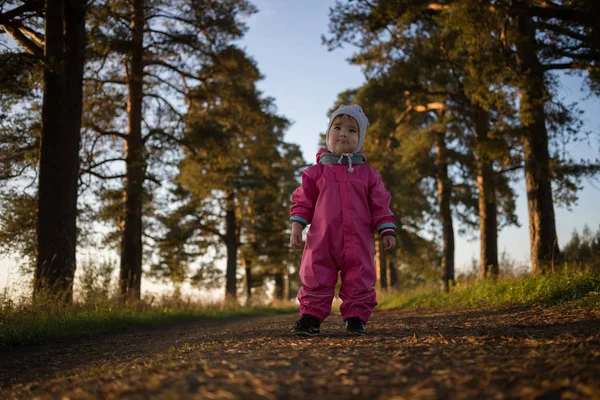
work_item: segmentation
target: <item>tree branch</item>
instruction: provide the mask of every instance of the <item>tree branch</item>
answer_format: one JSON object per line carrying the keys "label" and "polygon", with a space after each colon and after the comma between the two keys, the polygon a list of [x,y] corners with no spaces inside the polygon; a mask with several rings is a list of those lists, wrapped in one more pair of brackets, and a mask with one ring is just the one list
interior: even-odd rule
{"label": "tree branch", "polygon": [[142,95],[149,97],[155,98],[161,101],[166,104],[168,108],[169,108],[180,118],[180,122],[183,122],[183,117],[182,113],[178,110],[167,100],[163,97],[157,94],[153,93],[145,93]]}
{"label": "tree branch", "polygon": [[404,112],[398,116],[395,120],[396,126],[399,126],[409,114],[413,109],[413,106],[409,104],[408,105],[408,106]]}
{"label": "tree branch", "polygon": [[545,22],[538,22],[536,25],[540,28],[545,30],[554,32],[586,43],[591,44],[592,38],[588,36],[579,33],[565,27]]}
{"label": "tree branch", "polygon": [[114,84],[125,85],[128,83],[124,80],[110,79],[103,79],[91,77],[87,77],[83,79],[86,82],[93,82],[103,84]]}
{"label": "tree branch", "polygon": [[[174,42],[177,43],[177,42],[182,43],[181,37],[179,37],[168,32],[152,29],[146,29],[145,32],[153,33],[155,34],[164,36]],[[184,44],[205,56],[212,58],[212,54],[209,53],[205,50],[198,46],[194,45],[188,41],[189,42]],[[185,36],[191,37],[195,35],[191,34],[181,34],[182,37]]]}
{"label": "tree branch", "polygon": [[196,21],[183,18],[179,16],[172,14],[164,14],[156,13],[148,16],[146,19],[149,20],[156,18],[165,18],[169,20],[174,20],[191,25],[195,25]]}
{"label": "tree branch", "polygon": [[146,75],[155,79],[162,83],[166,84],[169,87],[179,93],[187,97],[188,93],[180,88],[177,87],[168,81],[156,75],[150,73],[146,73]]}
{"label": "tree branch", "polygon": [[157,179],[150,175],[145,175],[144,179],[152,182],[158,184],[156,185],[162,186],[162,183]]}
{"label": "tree branch", "polygon": [[5,23],[9,23],[13,18],[21,16],[28,12],[38,12],[43,10],[44,6],[44,0],[32,0],[30,1],[26,1],[25,4],[10,10],[0,15],[0,25],[4,25]]}
{"label": "tree branch", "polygon": [[585,70],[590,71],[599,70],[600,67],[595,67],[588,64],[573,62],[568,63],[563,63],[551,64],[543,65],[543,71],[558,70],[572,69]]}
{"label": "tree branch", "polygon": [[[30,165],[24,165],[21,169],[21,170],[15,173],[9,173],[3,172],[5,173],[0,174],[0,181],[5,180],[10,180],[16,178],[20,176],[24,173],[26,169],[30,167]],[[6,172],[7,171],[11,168],[5,168]]]}
{"label": "tree branch", "polygon": [[532,17],[537,17],[545,20],[552,19],[556,19],[564,21],[575,22],[581,23],[586,25],[593,26],[597,20],[597,16],[591,13],[586,13],[571,9],[554,7],[545,7],[529,6],[518,2],[510,7],[509,7],[508,12],[513,15],[522,15]]}
{"label": "tree branch", "polygon": [[169,69],[174,72],[175,72],[183,77],[193,79],[198,81],[202,81],[205,77],[196,76],[185,71],[181,70],[181,69],[162,60],[153,59],[145,60],[144,66],[150,66],[155,65],[164,67]]}
{"label": "tree branch", "polygon": [[33,42],[34,42],[39,46],[43,48],[45,44],[45,39],[43,35],[33,30],[22,24],[19,26],[19,30],[25,35],[29,36]]}
{"label": "tree branch", "polygon": [[504,168],[498,171],[495,171],[496,174],[500,174],[500,175],[504,174],[508,172],[511,172],[523,169],[524,167],[524,165],[515,165],[517,166],[507,167],[509,168]]}
{"label": "tree branch", "polygon": [[29,53],[41,59],[44,57],[44,52],[43,48],[37,45],[36,42],[24,35],[21,31],[19,25],[23,25],[19,23],[20,24],[1,24],[0,26],[22,47]]}
{"label": "tree branch", "polygon": [[125,174],[110,176],[106,176],[88,169],[81,169],[80,172],[80,176],[86,173],[104,180],[118,179],[122,179],[126,177],[126,175]]}
{"label": "tree branch", "polygon": [[555,54],[560,56],[563,57],[568,57],[570,58],[583,60],[587,61],[596,62],[600,61],[600,53],[592,53],[586,54],[570,53],[570,52],[558,49],[559,50],[555,50]]}
{"label": "tree branch", "polygon": [[142,143],[146,143],[152,138],[158,136],[163,136],[171,140],[172,142],[177,143],[181,143],[182,140],[169,133],[168,133],[161,129],[152,129],[149,134],[148,134],[142,139]]}
{"label": "tree branch", "polygon": [[219,237],[223,240],[225,239],[225,235],[221,234],[218,230],[208,227],[201,223],[198,223],[198,228],[202,230],[213,234]]}
{"label": "tree branch", "polygon": [[110,136],[116,136],[121,138],[124,140],[128,140],[128,136],[127,135],[117,131],[107,131],[94,124],[90,124],[89,127],[90,128],[94,131],[102,135]]}
{"label": "tree branch", "polygon": [[417,112],[424,112],[434,110],[445,110],[447,109],[447,105],[443,103],[439,102],[434,102],[424,105],[420,105],[414,106],[414,110]]}
{"label": "tree branch", "polygon": [[118,157],[120,158],[114,158],[103,160],[95,164],[89,166],[88,169],[93,169],[105,164],[108,163],[116,161],[126,161],[126,159],[122,158]]}
{"label": "tree branch", "polygon": [[430,10],[438,11],[442,11],[451,9],[451,7],[450,6],[446,4],[434,3],[429,3],[426,8]]}
{"label": "tree branch", "polygon": [[539,5],[543,7],[560,7],[560,5],[551,1],[547,0],[523,0],[523,1],[532,5]]}

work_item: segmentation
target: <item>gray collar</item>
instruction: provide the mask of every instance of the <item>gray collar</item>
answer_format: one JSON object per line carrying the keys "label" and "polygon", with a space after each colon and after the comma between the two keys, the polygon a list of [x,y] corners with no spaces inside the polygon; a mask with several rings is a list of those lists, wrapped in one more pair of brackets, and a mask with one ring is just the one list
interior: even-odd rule
{"label": "gray collar", "polygon": [[350,165],[349,172],[353,171],[352,164],[366,164],[366,157],[362,154],[356,154],[346,153],[342,154],[330,153],[322,153],[319,159],[319,163],[323,165],[329,164],[333,164]]}

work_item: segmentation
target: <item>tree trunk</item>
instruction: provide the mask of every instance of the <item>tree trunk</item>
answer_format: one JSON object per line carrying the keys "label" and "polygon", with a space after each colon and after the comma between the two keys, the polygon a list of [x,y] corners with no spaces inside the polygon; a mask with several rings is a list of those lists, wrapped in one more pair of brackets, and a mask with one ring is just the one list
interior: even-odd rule
{"label": "tree trunk", "polygon": [[46,64],[44,72],[44,88],[42,112],[42,131],[38,194],[37,253],[36,268],[34,280],[34,299],[44,295],[51,295],[69,304],[72,300],[73,282],[76,266],[76,238],[77,196],[79,169],[79,151],[81,134],[83,69],[85,56],[85,7],[83,3],[75,0],[47,0],[46,6],[45,41],[44,57]]}
{"label": "tree trunk", "polygon": [[388,280],[390,288],[398,289],[399,285],[398,272],[395,266],[394,260],[393,256],[389,263],[388,267],[389,275],[389,280]]}
{"label": "tree trunk", "polygon": [[128,132],[125,144],[126,148],[126,173],[124,194],[125,198],[125,217],[121,249],[120,282],[120,293],[124,299],[133,300],[139,300],[141,293],[142,255],[142,217],[143,187],[146,165],[142,136],[142,115],[144,70],[143,57],[144,6],[145,0],[134,0],[131,24],[132,32],[132,49],[130,58],[126,64],[126,68],[128,92]]}
{"label": "tree trunk", "polygon": [[286,263],[284,266],[284,276],[283,295],[283,299],[288,300],[290,300],[291,293],[290,288],[290,269],[288,264]]}
{"label": "tree trunk", "polygon": [[383,242],[380,238],[376,238],[377,243],[376,250],[376,267],[377,277],[379,281],[381,289],[386,289],[387,291],[388,285],[388,276],[386,266],[386,255],[385,255]]}
{"label": "tree trunk", "polygon": [[537,45],[535,37],[535,28],[530,18],[521,15],[517,19],[520,36],[517,42],[517,56],[520,78],[520,118],[523,131],[522,141],[525,164],[525,178],[528,202],[532,273],[545,273],[553,266],[553,262],[560,256],[556,231],[555,218],[552,195],[549,153],[548,147],[549,141],[546,125],[546,117],[544,108],[546,96],[544,77],[544,70],[537,57]]}
{"label": "tree trunk", "polygon": [[275,282],[274,299],[279,301],[283,301],[286,297],[286,290],[285,286],[286,286],[285,272],[283,271],[277,271],[274,277]]}
{"label": "tree trunk", "polygon": [[225,241],[227,252],[226,281],[226,288],[225,297],[226,301],[231,301],[236,299],[237,295],[236,273],[237,267],[237,250],[238,246],[237,239],[237,225],[235,207],[235,195],[232,191],[228,196],[226,202],[226,226]]}
{"label": "tree trunk", "polygon": [[442,275],[444,290],[448,291],[451,283],[455,280],[454,271],[454,254],[455,248],[451,207],[451,202],[452,184],[448,176],[448,169],[447,150],[445,140],[445,133],[441,132],[436,132],[436,155],[438,202],[440,209],[440,221],[442,225],[443,233]]}
{"label": "tree trunk", "polygon": [[499,275],[498,256],[497,210],[495,184],[494,180],[493,165],[491,154],[493,147],[488,135],[489,133],[489,113],[479,107],[476,107],[474,118],[475,124],[475,143],[476,149],[475,153],[479,199],[480,253],[480,274],[481,278],[491,277],[495,278]]}
{"label": "tree trunk", "polygon": [[253,282],[252,271],[252,264],[251,260],[245,259],[243,260],[246,278],[246,286],[247,303],[248,305],[251,300],[252,296],[252,286]]}

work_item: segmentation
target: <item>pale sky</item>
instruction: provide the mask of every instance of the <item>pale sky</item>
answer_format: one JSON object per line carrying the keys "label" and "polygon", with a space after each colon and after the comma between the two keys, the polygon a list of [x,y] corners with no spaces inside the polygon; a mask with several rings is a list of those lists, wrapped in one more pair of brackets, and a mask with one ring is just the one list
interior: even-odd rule
{"label": "pale sky", "polygon": [[[353,50],[347,48],[330,52],[321,44],[321,35],[327,33],[329,7],[333,6],[335,0],[252,0],[260,11],[249,20],[250,29],[240,44],[257,61],[258,66],[265,78],[259,85],[265,95],[273,97],[280,113],[294,122],[286,135],[286,141],[299,144],[307,161],[313,163],[318,148],[319,134],[325,130],[328,122],[326,115],[341,91],[360,86],[365,80],[360,68],[350,65],[346,60]],[[579,203],[570,211],[556,207],[557,227],[560,246],[568,241],[574,229],[581,231],[585,223],[596,232],[600,223],[597,201],[600,186],[584,182],[585,188],[579,193]],[[515,259],[527,263],[529,258],[529,239],[524,184],[521,180],[517,186],[518,199],[517,213],[521,224],[520,228],[513,227],[502,230],[499,236],[499,251],[505,250]],[[597,99],[585,100],[587,94],[581,91],[581,81],[575,78],[566,78],[562,80],[561,94],[568,102],[579,101],[584,113],[585,129],[597,132],[600,126],[600,103]],[[469,242],[456,233],[456,267],[459,272],[470,268],[471,260],[479,256],[479,241]],[[0,291],[7,283],[14,287],[18,279],[12,261],[0,259]],[[581,143],[573,148],[574,158],[595,158],[599,156],[597,138],[591,144]],[[144,281],[143,290],[151,286]]]}

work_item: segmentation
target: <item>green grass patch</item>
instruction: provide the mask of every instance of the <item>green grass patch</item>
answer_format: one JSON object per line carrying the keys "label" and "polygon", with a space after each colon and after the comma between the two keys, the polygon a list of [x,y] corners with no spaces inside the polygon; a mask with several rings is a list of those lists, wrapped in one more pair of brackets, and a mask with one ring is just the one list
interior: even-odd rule
{"label": "green grass patch", "polygon": [[538,276],[528,275],[520,277],[503,277],[495,281],[483,281],[471,277],[459,279],[449,292],[440,291],[439,288],[424,287],[383,295],[379,305],[379,309],[404,308],[453,309],[464,308],[495,307],[537,305],[553,305],[561,303],[575,301],[585,306],[600,306],[600,275],[588,272],[566,272]]}
{"label": "green grass patch", "polygon": [[270,307],[249,307],[213,305],[202,306],[187,304],[175,304],[151,305],[141,302],[129,308],[109,301],[101,304],[87,305],[78,304],[68,307],[56,307],[28,305],[17,307],[0,307],[0,349],[4,349],[29,344],[56,342],[77,338],[107,333],[123,332],[143,328],[171,325],[184,322],[221,319],[239,316],[263,316],[297,312],[297,307],[289,304]]}

